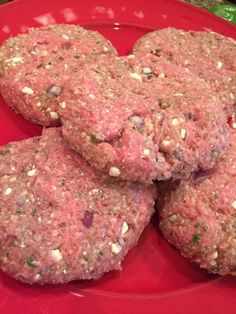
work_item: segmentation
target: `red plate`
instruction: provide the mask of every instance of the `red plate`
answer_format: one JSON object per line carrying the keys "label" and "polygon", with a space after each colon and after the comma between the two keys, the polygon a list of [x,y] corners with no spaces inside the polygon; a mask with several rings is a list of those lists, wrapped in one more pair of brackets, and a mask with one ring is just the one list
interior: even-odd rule
{"label": "red plate", "polygon": [[[6,314],[55,314],[94,313],[148,313],[223,313],[236,313],[236,283],[234,278],[228,277],[222,278],[208,274],[180,256],[178,252],[163,239],[157,230],[157,217],[154,217],[152,222],[146,230],[141,238],[138,246],[129,253],[123,264],[123,271],[106,274],[101,280],[96,281],[74,282],[67,285],[55,286],[28,286],[17,282],[4,274],[0,272],[0,314]],[[30,26],[38,26],[49,23],[79,23],[84,26],[99,31],[113,42],[121,54],[128,53],[135,41],[141,36],[151,30],[169,26],[186,29],[199,30],[213,30],[236,39],[236,27],[206,12],[188,5],[172,0],[118,0],[114,1],[96,0],[59,0],[55,1],[33,0],[19,0],[0,7],[0,43],[11,35],[23,32]],[[33,136],[40,133],[41,128],[33,125],[11,111],[0,97],[0,144]]]}

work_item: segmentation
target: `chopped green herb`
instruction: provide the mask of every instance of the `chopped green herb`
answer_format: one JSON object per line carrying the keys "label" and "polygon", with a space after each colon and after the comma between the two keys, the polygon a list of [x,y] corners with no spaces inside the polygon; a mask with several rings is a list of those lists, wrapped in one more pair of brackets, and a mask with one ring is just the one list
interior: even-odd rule
{"label": "chopped green herb", "polygon": [[20,216],[21,216],[23,212],[19,210],[16,210],[15,215]]}
{"label": "chopped green herb", "polygon": [[86,254],[83,254],[83,259],[87,262],[89,262],[91,259],[90,255],[88,253],[84,253]]}
{"label": "chopped green herb", "polygon": [[214,158],[217,157],[218,154],[216,150],[213,149],[211,152],[211,156]]}
{"label": "chopped green herb", "polygon": [[90,141],[94,143],[101,143],[102,141],[98,139],[97,139],[96,135],[90,135]]}
{"label": "chopped green herb", "polygon": [[195,244],[199,244],[201,239],[200,234],[194,234],[192,240]]}
{"label": "chopped green herb", "polygon": [[142,134],[144,130],[144,129],[140,127],[136,127],[135,129],[140,133]]}
{"label": "chopped green herb", "polygon": [[156,111],[156,109],[154,108],[150,108],[150,110],[152,113]]}
{"label": "chopped green herb", "polygon": [[27,264],[27,265],[33,268],[37,267],[38,265],[38,264],[34,259],[30,258],[29,259],[28,258],[26,262]]}

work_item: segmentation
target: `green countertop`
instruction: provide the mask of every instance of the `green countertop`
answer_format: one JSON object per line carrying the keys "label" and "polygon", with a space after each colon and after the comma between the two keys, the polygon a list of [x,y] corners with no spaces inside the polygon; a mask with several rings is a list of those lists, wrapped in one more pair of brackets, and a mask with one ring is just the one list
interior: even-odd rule
{"label": "green countertop", "polygon": [[229,1],[219,0],[206,0],[202,1],[198,0],[184,0],[183,2],[191,3],[191,4],[207,9],[213,6],[221,4],[229,4]]}

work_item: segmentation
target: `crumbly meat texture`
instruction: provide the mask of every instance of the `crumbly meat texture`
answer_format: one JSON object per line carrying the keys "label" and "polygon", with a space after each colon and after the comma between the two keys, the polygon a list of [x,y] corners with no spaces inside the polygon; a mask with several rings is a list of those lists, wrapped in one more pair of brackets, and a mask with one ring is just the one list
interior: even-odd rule
{"label": "crumbly meat texture", "polygon": [[209,82],[215,90],[220,96],[225,105],[227,113],[230,114],[235,111],[236,101],[236,86],[235,82],[236,78],[236,43],[233,39],[225,37],[217,33],[204,31],[205,32],[188,31],[172,28],[165,28],[149,33],[138,40],[133,49],[133,53],[137,56],[142,56],[147,53],[151,53],[157,57],[165,57],[171,62],[188,68],[194,73]]}
{"label": "crumbly meat texture", "polygon": [[[138,181],[148,184],[153,180],[162,180],[189,176],[191,172],[212,167],[223,152],[227,143],[228,133],[228,128],[225,115],[220,102],[206,82],[191,73],[188,69],[168,63],[155,64],[155,79],[149,80],[140,68],[140,59],[136,60],[138,65],[133,67],[130,66],[130,57],[121,59],[113,56],[102,57],[98,59],[88,58],[87,62],[82,61],[78,68],[77,75],[72,77],[63,91],[61,96],[63,103],[59,110],[62,121],[63,135],[73,148],[77,150],[93,167],[112,176],[121,178],[125,180]],[[135,57],[131,57],[133,63]]]}
{"label": "crumbly meat texture", "polygon": [[0,148],[0,265],[2,270],[18,280],[28,283],[53,284],[66,282],[78,279],[97,279],[104,273],[114,269],[121,269],[121,262],[126,254],[137,242],[144,228],[150,220],[153,210],[156,191],[153,185],[146,187],[138,183],[126,183],[101,174],[95,171],[75,152],[68,148],[63,139],[60,128],[43,130],[43,136],[13,143]]}
{"label": "crumbly meat texture", "polygon": [[236,224],[236,134],[234,130],[230,136],[230,144],[228,149],[224,156],[218,164],[213,170],[205,172],[200,172],[187,181],[182,181],[178,184],[173,184],[165,194],[163,205],[159,206],[160,218],[160,228],[165,238],[171,243],[178,248],[183,255],[210,272],[225,275],[227,274],[236,275],[236,234],[235,232]]}
{"label": "crumbly meat texture", "polygon": [[44,126],[53,126],[61,124],[58,117],[58,98],[64,86],[64,84],[76,70],[76,62],[82,55],[118,54],[110,42],[97,32],[85,29],[77,25],[71,25],[61,24],[29,29],[28,33],[18,35],[7,40],[0,48],[0,90],[6,102],[17,112],[21,114],[27,119]]}

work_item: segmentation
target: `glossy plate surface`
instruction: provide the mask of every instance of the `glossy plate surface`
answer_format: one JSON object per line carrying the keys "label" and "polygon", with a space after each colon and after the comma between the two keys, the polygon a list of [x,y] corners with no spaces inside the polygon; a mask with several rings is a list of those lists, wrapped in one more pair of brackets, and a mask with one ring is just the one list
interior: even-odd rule
{"label": "glossy plate surface", "polygon": [[[46,314],[103,313],[107,314],[126,313],[199,313],[236,313],[236,279],[229,277],[222,278],[208,274],[183,258],[179,254],[175,249],[168,245],[157,230],[157,217],[154,216],[152,222],[141,237],[139,245],[130,252],[123,263],[123,271],[106,274],[102,279],[97,281],[75,282],[60,286],[28,286],[20,283],[0,272],[0,314]],[[171,26],[188,30],[213,30],[236,39],[236,28],[223,20],[201,10],[174,0],[118,0],[114,1],[96,0],[59,0],[55,1],[35,0],[19,0],[0,7],[0,43],[10,36],[24,31],[31,26],[38,26],[49,23],[79,23],[85,27],[97,30],[111,40],[121,54],[127,54],[136,40],[150,30]],[[0,96],[0,146],[10,141],[18,140],[40,134],[41,128],[32,124],[10,110]]]}

